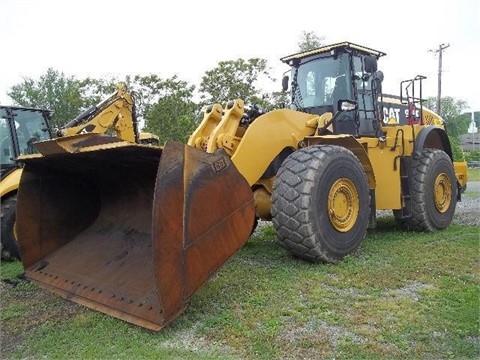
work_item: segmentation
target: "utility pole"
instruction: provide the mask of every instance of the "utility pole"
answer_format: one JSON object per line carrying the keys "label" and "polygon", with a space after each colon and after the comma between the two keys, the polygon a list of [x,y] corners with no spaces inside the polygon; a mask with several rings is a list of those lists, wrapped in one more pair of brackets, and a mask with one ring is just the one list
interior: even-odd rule
{"label": "utility pole", "polygon": [[439,116],[441,116],[441,88],[442,68],[442,54],[444,50],[448,48],[451,44],[440,44],[438,49],[434,50],[430,50],[431,52],[438,53],[438,57],[439,61],[438,66],[438,89],[437,96],[436,111]]}

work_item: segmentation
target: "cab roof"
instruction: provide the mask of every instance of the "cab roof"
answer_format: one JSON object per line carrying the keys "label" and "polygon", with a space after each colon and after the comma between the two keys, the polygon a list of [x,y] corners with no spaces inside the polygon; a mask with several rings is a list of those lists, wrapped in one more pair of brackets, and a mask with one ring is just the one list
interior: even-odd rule
{"label": "cab roof", "polygon": [[0,109],[4,109],[21,110],[37,112],[52,113],[54,111],[45,109],[30,107],[19,106],[7,105],[0,105]]}
{"label": "cab roof", "polygon": [[350,49],[370,55],[375,56],[377,59],[382,56],[386,55],[385,53],[363,46],[359,45],[349,42],[343,42],[334,44],[331,45],[323,46],[319,48],[307,51],[301,52],[281,58],[280,60],[285,63],[289,64],[290,61],[294,59],[300,59],[308,57],[314,55],[329,52],[336,49]]}

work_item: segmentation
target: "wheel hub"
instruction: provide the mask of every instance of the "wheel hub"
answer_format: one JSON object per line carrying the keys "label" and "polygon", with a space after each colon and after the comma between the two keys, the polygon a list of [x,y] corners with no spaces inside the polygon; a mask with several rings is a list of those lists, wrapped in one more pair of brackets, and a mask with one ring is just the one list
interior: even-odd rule
{"label": "wheel hub", "polygon": [[335,181],[330,189],[328,196],[328,204],[329,218],[331,223],[336,230],[342,232],[347,232],[354,226],[357,220],[359,209],[359,198],[357,190],[352,181],[346,178],[340,178]]}
{"label": "wheel hub", "polygon": [[436,209],[441,213],[446,212],[450,206],[452,199],[451,200],[452,194],[452,186],[451,182],[449,178],[446,173],[441,173],[436,177],[434,185],[434,200]]}

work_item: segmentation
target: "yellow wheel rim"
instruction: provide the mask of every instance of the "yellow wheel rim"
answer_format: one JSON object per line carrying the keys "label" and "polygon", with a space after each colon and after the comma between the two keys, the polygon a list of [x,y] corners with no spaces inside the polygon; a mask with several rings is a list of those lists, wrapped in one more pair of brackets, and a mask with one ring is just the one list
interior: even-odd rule
{"label": "yellow wheel rim", "polygon": [[451,182],[449,178],[446,173],[440,173],[435,180],[434,189],[434,200],[436,209],[441,213],[445,212],[449,209],[452,199],[451,200],[452,194],[452,186]]}
{"label": "yellow wheel rim", "polygon": [[352,181],[346,178],[340,178],[333,183],[328,195],[328,206],[329,218],[331,223],[335,229],[341,232],[346,232],[352,229],[357,220],[359,211],[359,198],[357,190]]}

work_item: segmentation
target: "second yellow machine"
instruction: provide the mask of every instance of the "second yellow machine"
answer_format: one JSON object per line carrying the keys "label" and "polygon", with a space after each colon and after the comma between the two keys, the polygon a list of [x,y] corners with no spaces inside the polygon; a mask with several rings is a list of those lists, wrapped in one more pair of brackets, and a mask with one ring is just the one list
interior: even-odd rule
{"label": "second yellow machine", "polygon": [[[32,143],[36,142],[51,139],[53,135],[53,130],[50,125],[51,112],[47,110],[31,108],[8,106],[0,106],[0,125],[1,143],[0,164],[1,168],[0,179],[1,217],[1,260],[14,260],[19,259],[19,251],[15,232],[16,204],[16,198],[23,167],[15,160],[18,156],[38,152]],[[56,134],[58,137],[75,136],[88,133],[107,134],[114,134],[119,139],[140,144],[159,145],[159,138],[155,134],[138,132],[133,92],[129,91],[124,83],[119,83],[115,92],[98,104],[89,108],[58,130]]]}
{"label": "second yellow machine", "polygon": [[272,220],[280,243],[289,251],[306,260],[336,262],[359,247],[369,227],[374,227],[376,210],[390,209],[400,225],[415,231],[438,231],[449,226],[467,179],[466,164],[453,162],[451,145],[440,118],[421,106],[421,94],[414,94],[415,85],[424,78],[418,77],[404,84],[407,123],[401,124],[383,117],[381,86],[383,75],[376,67],[382,52],[350,43],[340,43],[285,57],[281,60],[291,66],[291,75],[284,78],[284,89],[290,88],[291,108],[264,113],[254,105],[247,108],[239,98],[223,108],[219,103],[206,108],[202,122],[186,144],[169,143],[162,149],[109,139],[99,135],[87,135],[37,143],[41,154],[20,157],[25,166],[18,195],[17,229],[25,275],[61,296],[149,329],[159,330],[184,311],[195,291],[232,255],[247,241],[257,218]]}

